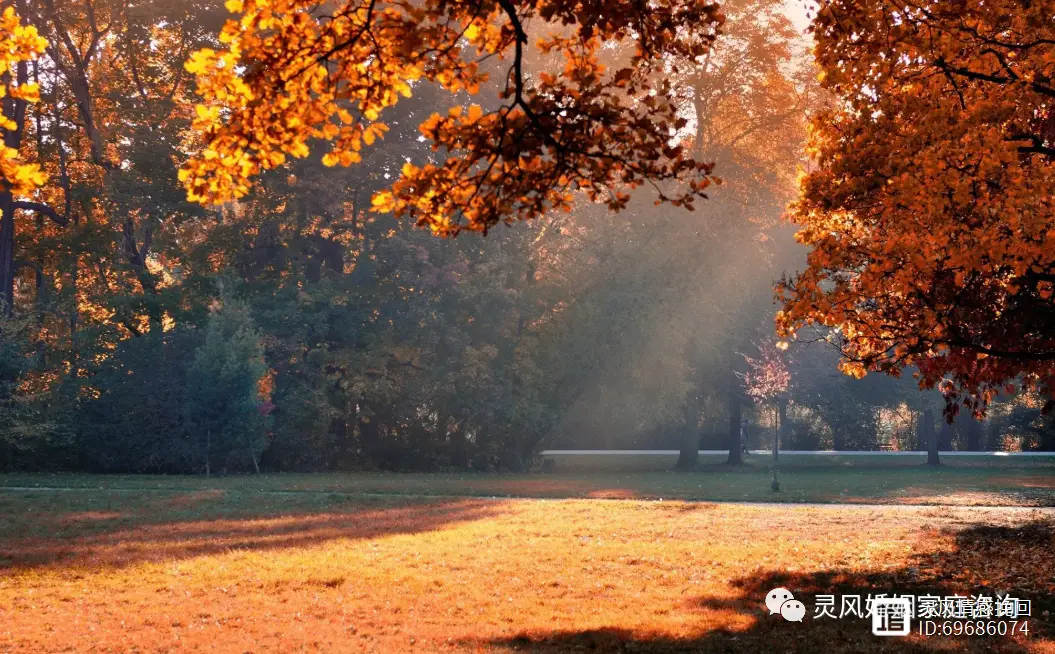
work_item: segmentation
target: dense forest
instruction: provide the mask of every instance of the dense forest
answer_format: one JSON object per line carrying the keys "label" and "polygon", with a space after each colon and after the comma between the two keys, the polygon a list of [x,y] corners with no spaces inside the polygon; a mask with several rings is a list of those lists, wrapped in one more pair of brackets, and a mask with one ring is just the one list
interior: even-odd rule
{"label": "dense forest", "polygon": [[[40,186],[27,194],[14,187],[0,196],[0,278],[4,309],[0,322],[0,468],[193,473],[275,470],[415,469],[524,470],[542,447],[682,449],[687,467],[696,449],[738,449],[741,424],[749,447],[769,447],[776,432],[788,449],[918,449],[934,428],[944,449],[1055,449],[1055,432],[1034,393],[996,396],[984,423],[964,411],[951,424],[941,421],[942,392],[920,390],[913,376],[844,376],[830,338],[774,339],[774,282],[804,266],[806,251],[783,216],[811,162],[804,153],[808,121],[832,102],[808,54],[807,38],[775,0],[736,0],[723,4],[724,24],[705,57],[684,61],[666,78],[684,148],[714,166],[706,198],[679,205],[655,201],[662,190],[648,185],[609,197],[579,192],[539,217],[497,216],[465,228],[377,211],[377,195],[410,167],[443,160],[426,137],[429,116],[456,104],[469,117],[497,93],[507,61],[483,60],[479,70],[494,72],[478,94],[421,80],[384,114],[386,128],[358,134],[355,165],[340,167],[321,149],[261,170],[250,191],[208,207],[188,200],[183,170],[203,139],[192,52],[223,46],[218,38],[232,5],[210,0],[44,0],[16,4],[19,16],[47,42],[39,56],[7,71],[22,85],[39,87],[39,99],[9,92],[3,101],[6,146],[39,165]],[[531,48],[521,60],[528,80],[546,80],[556,55]],[[615,46],[601,53],[614,64],[631,56]]]}

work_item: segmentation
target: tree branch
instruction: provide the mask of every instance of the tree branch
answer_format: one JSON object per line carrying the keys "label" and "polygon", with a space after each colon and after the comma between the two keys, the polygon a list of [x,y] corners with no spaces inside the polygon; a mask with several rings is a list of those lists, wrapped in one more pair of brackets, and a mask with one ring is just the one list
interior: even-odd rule
{"label": "tree branch", "polygon": [[28,201],[14,201],[13,208],[17,210],[20,209],[30,211],[34,211],[43,214],[57,224],[64,227],[68,225],[69,221],[68,216],[61,216],[51,207],[43,203]]}

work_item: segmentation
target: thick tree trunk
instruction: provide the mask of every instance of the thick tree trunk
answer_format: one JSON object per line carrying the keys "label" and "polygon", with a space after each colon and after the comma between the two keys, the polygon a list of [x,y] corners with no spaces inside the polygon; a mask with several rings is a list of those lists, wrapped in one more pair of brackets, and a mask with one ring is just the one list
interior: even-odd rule
{"label": "thick tree trunk", "polygon": [[927,438],[928,448],[928,465],[932,466],[936,466],[940,465],[939,455],[938,432],[934,427],[933,420],[933,414],[931,408],[925,408],[923,412],[922,421],[922,429]]}
{"label": "thick tree trunk", "polygon": [[679,456],[676,466],[678,470],[694,470],[698,464],[700,439],[699,430],[699,397],[694,390],[686,400],[683,429],[681,439]]}
{"label": "thick tree trunk", "polygon": [[[14,278],[16,270],[14,257],[15,243],[14,199],[10,191],[0,192],[0,299],[4,304],[3,310],[7,316],[13,312]],[[16,128],[3,132],[3,145],[8,148],[19,150],[22,140],[26,117],[27,101],[8,95],[0,102],[4,118],[14,123]],[[26,84],[29,80],[29,69],[26,62],[21,62],[16,65],[15,80],[19,85]],[[11,82],[11,72],[3,75],[4,84]],[[17,9],[20,14],[24,16],[24,6],[19,2]]]}
{"label": "thick tree trunk", "polygon": [[4,315],[11,315],[13,310],[14,280],[15,267],[14,263],[15,229],[13,200],[11,192],[2,192],[0,196],[0,302],[2,302]]}
{"label": "thick tree trunk", "polygon": [[735,392],[730,392],[728,397],[729,403],[729,454],[727,463],[733,465],[739,465],[743,463],[742,448],[741,419],[742,421],[740,398]]}
{"label": "thick tree trunk", "polygon": [[698,463],[699,435],[698,430],[696,425],[685,425],[683,428],[679,457],[675,467],[679,470],[694,470]]}

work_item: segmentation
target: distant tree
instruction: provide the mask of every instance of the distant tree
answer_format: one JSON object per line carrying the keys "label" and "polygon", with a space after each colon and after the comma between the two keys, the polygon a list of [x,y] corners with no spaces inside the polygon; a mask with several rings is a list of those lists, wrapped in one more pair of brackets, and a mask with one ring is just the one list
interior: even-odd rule
{"label": "distant tree", "polygon": [[239,452],[250,455],[255,470],[259,472],[258,459],[266,444],[266,417],[261,410],[260,383],[267,371],[262,355],[261,339],[245,306],[232,298],[224,298],[213,308],[205,329],[204,341],[197,351],[187,376],[185,398],[186,427],[198,444],[207,476],[211,473],[213,459],[225,462],[232,453]]}
{"label": "distant tree", "polygon": [[39,369],[39,353],[32,347],[30,336],[35,328],[28,317],[10,316],[0,312],[0,469],[14,466],[34,468],[66,463],[75,459],[68,449],[69,437],[62,421],[56,421],[47,406],[47,394],[39,391],[41,385],[34,375]]}
{"label": "distant tree", "polygon": [[743,383],[745,394],[759,404],[769,404],[774,412],[774,431],[773,454],[774,461],[778,458],[780,437],[786,426],[782,421],[786,421],[786,402],[791,383],[791,375],[782,348],[786,349],[788,344],[780,342],[776,343],[767,342],[758,346],[759,354],[755,357],[744,355],[747,371],[743,376]]}
{"label": "distant tree", "polygon": [[76,421],[81,466],[94,471],[145,473],[186,473],[200,466],[200,455],[195,438],[185,428],[185,417],[188,370],[194,362],[201,335],[198,331],[183,326],[165,332],[155,331],[121,341],[111,353],[94,366],[89,395],[81,400]]}

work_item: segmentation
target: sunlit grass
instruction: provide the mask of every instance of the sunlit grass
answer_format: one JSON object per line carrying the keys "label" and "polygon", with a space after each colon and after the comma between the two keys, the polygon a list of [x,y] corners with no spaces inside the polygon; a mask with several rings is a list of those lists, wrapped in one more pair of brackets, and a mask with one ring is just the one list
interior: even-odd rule
{"label": "sunlit grass", "polygon": [[[1045,512],[988,509],[746,506],[659,501],[361,497],[323,493],[258,493],[216,490],[177,492],[9,492],[0,496],[0,652],[114,651],[323,652],[364,651],[615,651],[948,651],[949,641],[918,639],[892,643],[872,637],[864,620],[787,622],[763,612],[761,598],[771,585],[785,585],[807,599],[817,592],[837,592],[1010,591],[1035,599],[1035,627],[1029,641],[962,639],[951,644],[954,651],[1053,651],[1047,633],[1055,571],[1050,554],[1053,540]],[[980,523],[1000,525],[996,530],[978,530]]]}

